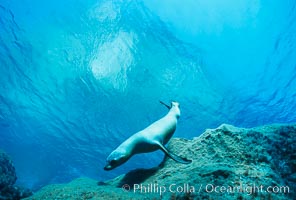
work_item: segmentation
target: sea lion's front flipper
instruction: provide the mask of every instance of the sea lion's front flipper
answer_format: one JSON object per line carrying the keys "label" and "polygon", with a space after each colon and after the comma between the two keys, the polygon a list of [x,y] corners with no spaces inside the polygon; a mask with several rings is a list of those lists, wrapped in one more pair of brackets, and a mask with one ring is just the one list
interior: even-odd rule
{"label": "sea lion's front flipper", "polygon": [[172,159],[176,161],[177,162],[184,164],[189,164],[193,161],[186,158],[183,158],[171,152],[165,147],[160,143],[158,143],[159,146],[162,151],[168,156]]}

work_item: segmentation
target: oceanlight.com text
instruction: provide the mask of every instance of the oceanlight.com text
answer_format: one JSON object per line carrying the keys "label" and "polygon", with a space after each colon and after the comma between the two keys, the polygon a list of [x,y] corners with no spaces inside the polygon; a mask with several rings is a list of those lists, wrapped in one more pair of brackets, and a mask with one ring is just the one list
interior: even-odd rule
{"label": "oceanlight.com text", "polygon": [[240,184],[234,186],[226,185],[202,184],[198,184],[194,185],[188,183],[180,184],[160,185],[155,183],[151,184],[135,184],[130,186],[126,184],[121,187],[125,191],[130,191],[136,193],[152,193],[161,195],[165,193],[193,193],[191,194],[204,192],[209,193],[224,193],[228,194],[237,193],[246,193],[247,195],[251,195],[257,193],[264,193],[269,194],[267,193],[280,194],[287,194],[291,192],[289,186],[268,186],[252,184],[244,184],[240,183]]}

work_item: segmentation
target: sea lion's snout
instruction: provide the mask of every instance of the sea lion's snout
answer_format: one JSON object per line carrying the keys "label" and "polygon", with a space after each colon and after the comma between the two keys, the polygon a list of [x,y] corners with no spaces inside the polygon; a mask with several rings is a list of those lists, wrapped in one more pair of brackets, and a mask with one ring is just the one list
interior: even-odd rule
{"label": "sea lion's snout", "polygon": [[109,164],[107,164],[104,168],[104,170],[108,171],[113,169],[113,167]]}

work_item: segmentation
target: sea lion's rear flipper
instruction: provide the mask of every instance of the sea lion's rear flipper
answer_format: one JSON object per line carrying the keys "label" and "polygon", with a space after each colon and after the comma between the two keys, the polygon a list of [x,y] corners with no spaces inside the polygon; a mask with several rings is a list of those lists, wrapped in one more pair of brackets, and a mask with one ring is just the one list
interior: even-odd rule
{"label": "sea lion's rear flipper", "polygon": [[170,111],[171,107],[172,106],[170,106],[165,103],[161,101],[159,101],[160,103],[161,104],[168,108]]}
{"label": "sea lion's rear flipper", "polygon": [[176,161],[177,162],[184,164],[189,164],[193,161],[186,158],[183,158],[171,152],[165,147],[160,143],[158,143],[159,146],[162,151],[168,156],[172,159]]}

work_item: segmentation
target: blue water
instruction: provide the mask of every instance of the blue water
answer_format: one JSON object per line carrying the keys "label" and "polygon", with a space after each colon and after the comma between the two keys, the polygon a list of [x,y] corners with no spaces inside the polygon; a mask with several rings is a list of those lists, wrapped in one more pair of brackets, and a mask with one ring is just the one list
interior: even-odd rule
{"label": "blue water", "polygon": [[35,189],[50,183],[66,182],[80,176],[86,176],[100,180],[111,178],[135,168],[157,166],[164,156],[162,152],[136,156],[122,166],[110,172],[105,172],[103,168],[106,158],[112,150],[133,133],[143,128],[166,113],[167,109],[157,101],[180,101],[182,115],[175,136],[187,138],[196,137],[207,128],[215,128],[223,122],[243,127],[250,127],[273,123],[288,123],[296,121],[296,0],[272,1],[248,0],[244,1],[230,0],[213,0],[209,1],[195,0],[179,1],[175,0],[101,1],[89,0],[65,1],[55,0],[48,1],[28,0],[18,1],[0,0],[0,148],[10,154],[15,164],[19,184]]}

